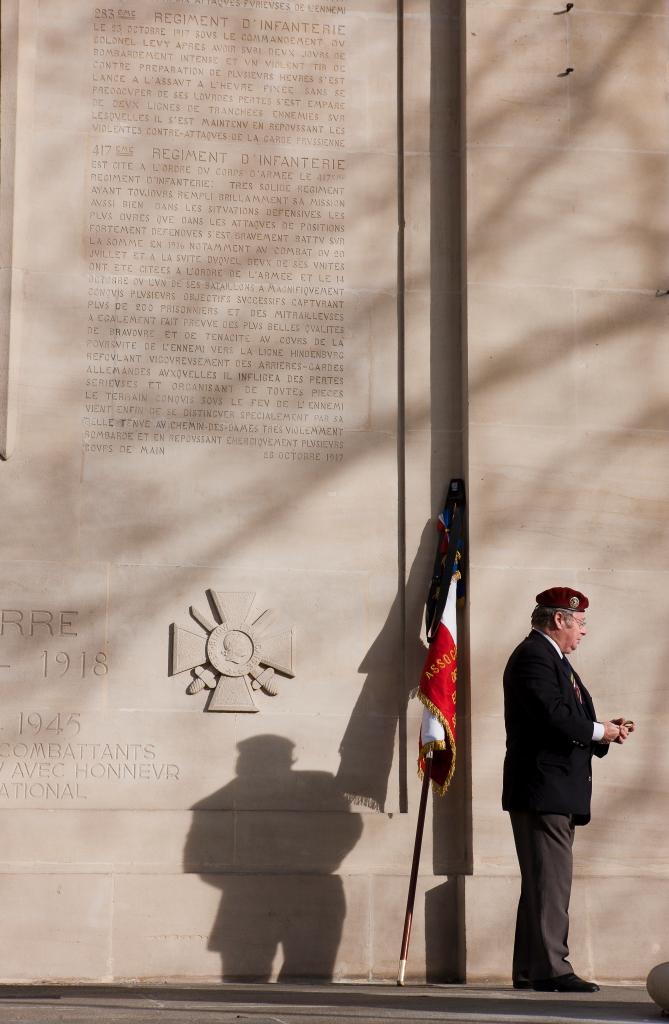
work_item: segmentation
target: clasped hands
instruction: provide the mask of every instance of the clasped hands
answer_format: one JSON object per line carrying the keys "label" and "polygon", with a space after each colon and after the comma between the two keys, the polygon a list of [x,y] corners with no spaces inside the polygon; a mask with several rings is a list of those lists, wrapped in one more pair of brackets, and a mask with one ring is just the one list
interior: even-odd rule
{"label": "clasped hands", "polygon": [[601,742],[608,743],[614,742],[620,744],[624,743],[631,732],[635,731],[635,726],[634,721],[620,717],[612,720],[603,722],[605,731]]}

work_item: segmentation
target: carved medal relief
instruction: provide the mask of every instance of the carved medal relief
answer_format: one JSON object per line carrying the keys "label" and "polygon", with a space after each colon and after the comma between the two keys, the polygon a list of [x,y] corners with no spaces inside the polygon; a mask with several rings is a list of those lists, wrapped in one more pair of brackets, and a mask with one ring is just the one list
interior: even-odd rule
{"label": "carved medal relief", "polygon": [[222,593],[209,589],[207,593],[213,613],[204,612],[194,606],[190,606],[190,615],[207,633],[195,632],[173,623],[171,628],[170,675],[178,675],[188,671],[192,675],[185,692],[192,695],[206,691],[205,711],[217,712],[254,713],[260,711],[253,692],[261,691],[270,696],[278,696],[279,690],[276,673],[289,677],[294,677],[294,632],[292,628],[276,627],[277,612],[269,608],[261,612],[254,609],[255,593],[249,592]]}

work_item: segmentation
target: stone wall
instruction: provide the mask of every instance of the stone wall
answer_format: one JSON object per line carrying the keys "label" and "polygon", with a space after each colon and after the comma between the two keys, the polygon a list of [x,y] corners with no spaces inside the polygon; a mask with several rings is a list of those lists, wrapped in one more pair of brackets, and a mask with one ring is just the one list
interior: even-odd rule
{"label": "stone wall", "polygon": [[[3,45],[20,59],[4,66],[2,125],[9,152],[15,123],[21,175],[3,174],[4,265],[20,275],[25,321],[6,324],[3,421],[19,416],[3,475],[0,669],[3,693],[0,789],[5,825],[0,881],[6,923],[2,975],[5,979],[387,977],[396,971],[419,785],[415,778],[416,708],[407,704],[421,664],[420,615],[434,539],[430,518],[450,476],[460,472],[458,277],[436,278],[434,252],[457,265],[458,140],[431,108],[431,86],[440,79],[454,118],[457,105],[456,20],[433,19],[451,54],[443,70],[432,68],[430,11],[420,4],[401,25],[394,1],[124,2],[99,7],[82,0],[3,3]],[[411,974],[456,977],[461,970],[460,909],[461,837],[421,882]],[[408,75],[406,130],[401,105],[402,27],[417,74]],[[444,344],[450,349],[449,407],[432,407],[430,389],[443,396]],[[461,817],[457,795],[448,804],[450,820]],[[404,132],[409,142],[404,166],[398,156]],[[444,198],[441,174],[455,183]]]}
{"label": "stone wall", "polygon": [[[501,674],[507,654],[527,630],[535,593],[558,582],[574,586],[589,595],[588,635],[578,652],[578,665],[602,718],[623,714],[637,721],[639,731],[625,748],[614,747],[594,769],[593,821],[576,835],[576,883],[571,906],[573,964],[585,975],[611,980],[641,979],[666,952],[669,937],[659,909],[667,898],[667,851],[663,839],[668,763],[662,736],[667,720],[664,677],[668,553],[664,525],[667,509],[666,296],[669,269],[666,231],[669,214],[666,68],[667,18],[661,3],[601,3],[468,3],[466,17],[467,265],[472,703],[472,794],[474,874],[467,881],[468,971],[474,979],[508,972],[508,945],[497,942],[499,934],[511,935],[518,884],[510,827],[499,812],[499,777],[503,755]],[[610,925],[611,899],[628,908],[623,929]]]}
{"label": "stone wall", "polygon": [[[639,733],[597,767],[593,823],[579,834],[572,925],[577,968],[605,980],[640,979],[663,954],[668,938],[661,910],[666,879],[662,681],[666,417],[663,341],[667,280],[666,15],[656,0],[644,6],[468,3],[464,10],[432,0],[127,0],[99,7],[82,0],[7,0],[2,6],[2,85],[0,413],[1,472],[0,798],[5,826],[0,868],[3,979],[392,978],[396,972],[419,792],[414,767],[420,709],[410,698],[424,655],[420,624],[434,548],[434,519],[451,476],[467,476],[470,528],[468,602],[460,627],[457,772],[450,794],[429,807],[408,976],[418,980],[507,979],[518,880],[509,827],[498,798],[504,750],[500,675],[508,653],[525,633],[535,592],[559,581],[589,593],[591,631],[578,663],[602,714],[635,718]],[[612,899],[626,914],[625,936],[609,925]]]}

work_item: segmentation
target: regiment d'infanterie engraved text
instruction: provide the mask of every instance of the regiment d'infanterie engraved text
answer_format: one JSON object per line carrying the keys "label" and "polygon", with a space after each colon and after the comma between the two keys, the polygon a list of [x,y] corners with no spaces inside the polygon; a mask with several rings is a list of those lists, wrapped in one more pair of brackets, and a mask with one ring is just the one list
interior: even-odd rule
{"label": "regiment d'infanterie engraved text", "polygon": [[307,16],[262,17],[242,8],[222,14],[166,11],[159,5],[95,7],[91,25],[91,128],[94,134],[88,166],[88,289],[83,441],[87,453],[161,456],[175,446],[221,447],[254,452],[281,463],[338,462],[343,458],[346,312],[345,285],[347,26],[344,5],[310,2]]}

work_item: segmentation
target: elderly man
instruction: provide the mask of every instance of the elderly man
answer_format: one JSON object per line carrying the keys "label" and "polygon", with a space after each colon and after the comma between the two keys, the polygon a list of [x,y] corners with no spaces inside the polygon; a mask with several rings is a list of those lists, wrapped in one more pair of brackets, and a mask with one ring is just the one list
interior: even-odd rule
{"label": "elderly man", "polygon": [[505,724],[507,737],[502,804],[510,814],[522,882],[517,915],[513,965],[514,988],[532,988],[537,991],[595,992],[598,986],[577,976],[568,961],[568,911],[572,878],[572,847],[575,827],[590,821],[591,756],[605,756],[610,742],[623,743],[634,725],[622,719],[598,722],[590,695],[567,659],[586,634],[585,612],[590,602],[581,592],[564,587],[555,587],[538,594],[531,620],[532,630],[513,652],[504,671]]}

